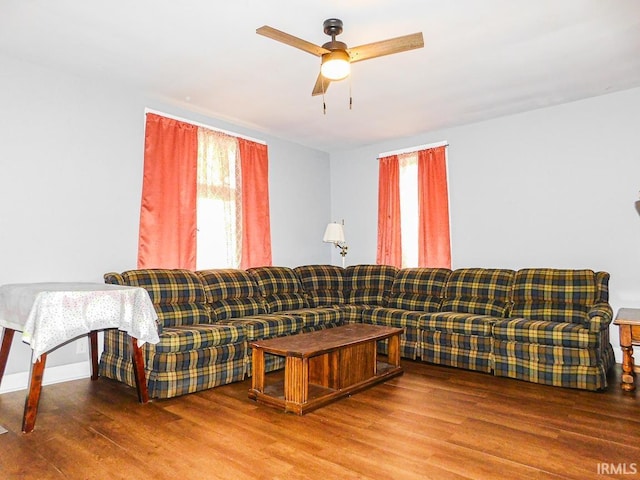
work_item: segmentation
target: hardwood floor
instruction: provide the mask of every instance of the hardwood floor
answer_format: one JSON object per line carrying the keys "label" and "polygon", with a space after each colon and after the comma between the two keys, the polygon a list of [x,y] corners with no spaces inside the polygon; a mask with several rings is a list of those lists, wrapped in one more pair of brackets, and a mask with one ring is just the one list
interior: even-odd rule
{"label": "hardwood floor", "polygon": [[0,479],[116,479],[120,478],[189,479],[564,479],[640,478],[640,401],[636,395],[622,392],[619,387],[620,367],[611,373],[609,390],[597,393],[543,386],[466,371],[402,360],[406,374],[300,417],[262,406],[247,398],[250,380],[202,392],[140,406],[134,389],[106,379],[73,381],[44,387],[35,431],[27,435],[20,433],[25,391],[0,395],[0,424],[10,431],[0,436]]}

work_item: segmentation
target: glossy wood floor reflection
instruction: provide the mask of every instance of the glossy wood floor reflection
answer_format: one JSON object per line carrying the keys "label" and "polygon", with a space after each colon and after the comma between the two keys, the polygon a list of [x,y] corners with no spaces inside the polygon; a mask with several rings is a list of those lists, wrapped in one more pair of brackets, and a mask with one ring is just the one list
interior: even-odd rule
{"label": "glossy wood floor reflection", "polygon": [[138,405],[135,390],[105,379],[92,382],[87,379],[44,387],[35,431],[27,435],[20,433],[24,391],[0,395],[0,423],[10,431],[0,436],[0,479],[47,479],[245,479],[541,479],[640,478],[640,470],[640,395],[621,392],[618,385],[619,366],[612,374],[607,392],[594,393],[536,385],[482,374],[403,360],[404,375],[300,417],[257,404],[247,398],[248,381],[178,398]]}

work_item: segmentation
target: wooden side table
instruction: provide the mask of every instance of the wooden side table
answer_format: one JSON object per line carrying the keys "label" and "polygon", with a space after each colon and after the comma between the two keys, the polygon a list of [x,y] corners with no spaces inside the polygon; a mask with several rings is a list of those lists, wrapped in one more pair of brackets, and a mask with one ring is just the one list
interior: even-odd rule
{"label": "wooden side table", "polygon": [[624,391],[630,392],[635,390],[635,371],[633,355],[633,344],[640,345],[640,309],[630,308],[620,308],[613,323],[619,326],[620,343],[623,353],[623,357],[621,387]]}

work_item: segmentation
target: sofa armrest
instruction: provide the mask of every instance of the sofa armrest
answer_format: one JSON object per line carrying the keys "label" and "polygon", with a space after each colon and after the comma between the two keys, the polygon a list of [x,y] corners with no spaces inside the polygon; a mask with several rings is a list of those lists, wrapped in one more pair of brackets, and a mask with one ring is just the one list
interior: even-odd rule
{"label": "sofa armrest", "polygon": [[613,317],[613,311],[611,306],[605,302],[601,302],[593,305],[589,311],[588,314],[589,321],[587,326],[590,332],[598,332],[609,327]]}

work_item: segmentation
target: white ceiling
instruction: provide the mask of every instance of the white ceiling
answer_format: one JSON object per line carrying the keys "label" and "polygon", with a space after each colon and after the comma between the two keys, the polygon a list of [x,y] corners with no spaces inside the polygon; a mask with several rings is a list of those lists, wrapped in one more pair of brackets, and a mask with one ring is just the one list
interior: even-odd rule
{"label": "white ceiling", "polygon": [[[640,86],[640,0],[302,0],[108,0],[0,0],[0,52],[60,70],[144,91],[196,111],[308,146],[330,152],[561,103]],[[350,47],[420,31],[424,34],[425,48],[353,64],[351,80],[332,84],[326,95],[327,114],[323,115],[322,98],[310,96],[320,66],[318,57],[256,34],[255,29],[265,24],[320,45],[330,39],[322,31],[323,20],[333,17],[343,19],[345,32],[337,38]],[[350,87],[353,95],[353,110],[348,109]]]}

